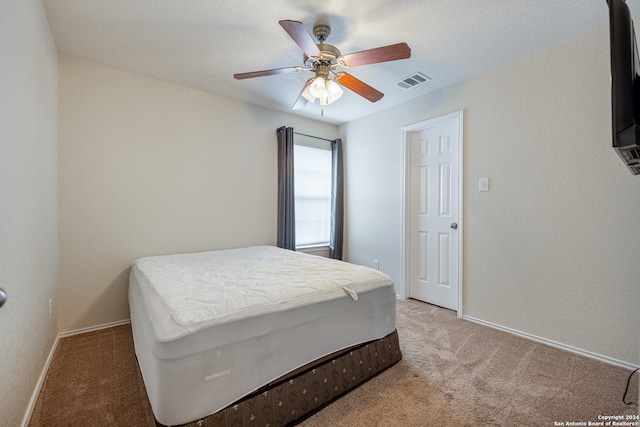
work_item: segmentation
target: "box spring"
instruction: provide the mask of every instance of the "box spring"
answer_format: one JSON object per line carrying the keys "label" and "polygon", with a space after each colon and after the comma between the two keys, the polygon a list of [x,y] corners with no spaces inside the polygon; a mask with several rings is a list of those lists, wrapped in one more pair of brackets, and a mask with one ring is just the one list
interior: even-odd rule
{"label": "box spring", "polygon": [[[277,427],[294,425],[309,417],[338,398],[394,365],[402,359],[397,330],[385,337],[332,354],[282,377],[239,401],[207,417],[180,425],[180,427],[243,427],[264,426]],[[157,422],[158,427],[164,425]]]}

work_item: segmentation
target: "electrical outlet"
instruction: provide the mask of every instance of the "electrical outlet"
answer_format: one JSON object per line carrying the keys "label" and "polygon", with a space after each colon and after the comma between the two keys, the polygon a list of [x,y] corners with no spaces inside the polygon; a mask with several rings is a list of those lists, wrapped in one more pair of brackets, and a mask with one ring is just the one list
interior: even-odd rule
{"label": "electrical outlet", "polygon": [[52,299],[49,299],[48,308],[48,318],[51,319],[52,313]]}
{"label": "electrical outlet", "polygon": [[373,268],[377,270],[379,270],[379,260],[373,260]]}

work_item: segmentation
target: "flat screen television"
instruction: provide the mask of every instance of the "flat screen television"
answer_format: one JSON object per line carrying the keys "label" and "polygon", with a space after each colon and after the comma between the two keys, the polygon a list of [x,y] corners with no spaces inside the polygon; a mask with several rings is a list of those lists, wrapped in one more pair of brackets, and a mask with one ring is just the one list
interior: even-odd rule
{"label": "flat screen television", "polygon": [[612,111],[613,146],[627,166],[634,175],[640,175],[640,63],[633,21],[629,8],[624,0],[607,0],[609,9],[610,37],[611,87]]}

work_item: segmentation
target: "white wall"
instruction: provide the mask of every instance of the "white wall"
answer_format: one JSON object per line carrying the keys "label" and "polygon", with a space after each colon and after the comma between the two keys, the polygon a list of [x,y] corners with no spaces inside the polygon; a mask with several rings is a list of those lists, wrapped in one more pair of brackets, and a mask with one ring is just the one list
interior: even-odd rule
{"label": "white wall", "polygon": [[[640,248],[640,177],[633,176],[611,148],[608,32],[604,29],[535,54],[380,113],[344,125],[347,197],[347,256],[350,261],[371,266],[373,258],[380,260],[380,267],[402,286],[402,127],[459,110],[464,110],[464,315],[624,362],[640,365],[640,272],[637,267]],[[477,191],[479,177],[490,177],[490,191],[482,194]]]}
{"label": "white wall", "polygon": [[56,300],[58,268],[58,247],[57,224],[58,215],[57,154],[57,54],[40,0],[0,1],[0,114],[0,286],[8,293],[8,300],[0,310],[0,426],[14,426],[20,424],[38,379],[57,334],[55,306],[50,320],[48,299]]}
{"label": "white wall", "polygon": [[71,57],[61,56],[59,60],[60,194],[60,332],[129,319],[127,299],[129,265],[137,258],[150,255],[210,250],[249,245],[276,244],[277,175],[276,127],[293,126],[296,131],[331,138],[337,137],[337,127],[254,106]]}

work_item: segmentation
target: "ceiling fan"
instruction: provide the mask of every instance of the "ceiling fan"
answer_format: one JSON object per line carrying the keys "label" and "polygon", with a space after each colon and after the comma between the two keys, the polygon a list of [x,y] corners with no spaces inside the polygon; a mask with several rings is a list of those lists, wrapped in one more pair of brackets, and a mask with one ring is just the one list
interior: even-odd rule
{"label": "ceiling fan", "polygon": [[[282,20],[278,22],[302,50],[304,54],[303,66],[296,66],[244,73],[235,74],[234,79],[243,79],[304,71],[311,71],[315,73],[315,77],[310,78],[305,84],[293,107],[294,111],[306,106],[308,102],[313,103],[318,98],[321,105],[327,105],[339,99],[343,92],[341,85],[372,102],[380,100],[384,94],[344,71],[339,70],[345,68],[404,59],[411,57],[411,51],[408,45],[404,42],[344,55],[335,47],[324,43],[331,32],[330,26],[325,24],[316,24],[312,30],[318,42],[317,45],[300,21]],[[333,74],[335,81],[330,78]]]}

